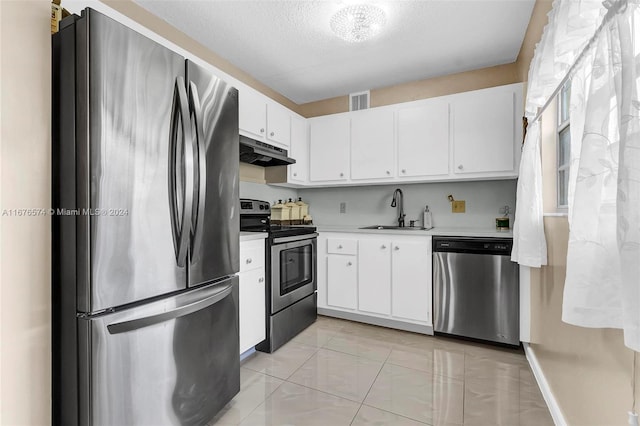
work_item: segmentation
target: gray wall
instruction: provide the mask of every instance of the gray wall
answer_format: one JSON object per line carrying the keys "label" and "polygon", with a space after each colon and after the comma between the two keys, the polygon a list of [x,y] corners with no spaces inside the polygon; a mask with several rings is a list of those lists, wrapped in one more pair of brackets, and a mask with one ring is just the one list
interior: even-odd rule
{"label": "gray wall", "polygon": [[[495,181],[451,182],[396,185],[331,188],[298,189],[298,195],[310,205],[310,213],[316,225],[352,225],[361,226],[378,224],[385,225],[395,225],[397,218],[397,209],[390,207],[394,188],[401,188],[404,194],[405,221],[409,226],[409,220],[421,218],[425,205],[429,205],[433,218],[434,227],[495,227],[495,218],[501,216],[497,211],[501,206],[508,205],[515,210],[516,179]],[[454,200],[466,200],[466,213],[451,213],[451,207],[447,195],[453,194]],[[340,202],[346,202],[346,214],[339,213]],[[510,215],[512,227],[514,215]]]}
{"label": "gray wall", "polygon": [[271,202],[272,205],[280,199],[287,200],[290,198],[297,200],[298,194],[295,189],[274,186],[244,181],[240,181],[239,192],[241,198],[248,198]]}

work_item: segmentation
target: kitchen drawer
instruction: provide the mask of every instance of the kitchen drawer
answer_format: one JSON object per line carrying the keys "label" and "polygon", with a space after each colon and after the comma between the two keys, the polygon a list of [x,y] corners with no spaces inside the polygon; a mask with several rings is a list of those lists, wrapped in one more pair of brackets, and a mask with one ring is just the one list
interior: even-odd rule
{"label": "kitchen drawer", "polygon": [[357,240],[351,239],[345,239],[329,238],[327,241],[327,252],[330,254],[340,254],[357,255]]}
{"label": "kitchen drawer", "polygon": [[259,268],[264,268],[265,260],[265,243],[264,239],[244,241],[240,243],[240,272],[250,271]]}

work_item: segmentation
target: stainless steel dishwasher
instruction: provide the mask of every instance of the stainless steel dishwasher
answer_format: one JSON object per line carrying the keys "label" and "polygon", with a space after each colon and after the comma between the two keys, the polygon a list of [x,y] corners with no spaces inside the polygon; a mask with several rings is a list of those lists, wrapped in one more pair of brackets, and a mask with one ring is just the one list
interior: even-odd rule
{"label": "stainless steel dishwasher", "polygon": [[517,264],[510,261],[512,239],[496,238],[433,237],[433,280],[434,328],[435,332],[512,345],[519,345],[519,270]]}

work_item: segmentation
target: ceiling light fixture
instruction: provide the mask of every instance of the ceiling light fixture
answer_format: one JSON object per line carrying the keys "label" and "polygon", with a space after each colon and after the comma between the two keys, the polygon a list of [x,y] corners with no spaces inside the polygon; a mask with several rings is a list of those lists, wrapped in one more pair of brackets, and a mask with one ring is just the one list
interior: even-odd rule
{"label": "ceiling light fixture", "polygon": [[367,4],[360,4],[345,7],[332,16],[330,22],[330,26],[333,32],[341,38],[349,42],[362,42],[376,35],[382,28],[386,22],[386,17],[385,13],[381,8]]}

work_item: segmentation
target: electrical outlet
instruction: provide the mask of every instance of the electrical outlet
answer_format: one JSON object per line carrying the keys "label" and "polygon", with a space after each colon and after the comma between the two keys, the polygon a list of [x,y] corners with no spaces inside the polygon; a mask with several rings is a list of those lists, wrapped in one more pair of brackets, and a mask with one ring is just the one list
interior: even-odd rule
{"label": "electrical outlet", "polygon": [[452,213],[465,213],[466,209],[466,205],[464,200],[456,200],[452,202]]}
{"label": "electrical outlet", "polygon": [[346,213],[346,202],[341,202],[340,205],[340,213]]}

